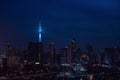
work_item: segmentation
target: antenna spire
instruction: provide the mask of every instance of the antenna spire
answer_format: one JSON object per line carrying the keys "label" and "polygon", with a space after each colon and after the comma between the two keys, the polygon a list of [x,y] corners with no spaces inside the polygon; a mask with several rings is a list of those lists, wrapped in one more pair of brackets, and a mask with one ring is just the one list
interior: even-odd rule
{"label": "antenna spire", "polygon": [[40,22],[39,24],[39,42],[43,41],[42,40],[42,27]]}

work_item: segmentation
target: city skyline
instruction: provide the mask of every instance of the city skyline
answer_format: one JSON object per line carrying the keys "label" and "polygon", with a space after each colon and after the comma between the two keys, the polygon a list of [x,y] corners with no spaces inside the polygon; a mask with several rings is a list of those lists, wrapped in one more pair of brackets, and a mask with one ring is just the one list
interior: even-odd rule
{"label": "city skyline", "polygon": [[27,46],[27,45],[29,41],[33,41],[37,42],[38,40],[38,31],[39,21],[41,21],[42,27],[44,30],[42,35],[43,42],[48,47],[49,43],[54,42],[57,46],[59,48],[63,47],[69,44],[73,38],[76,38],[78,45],[76,46],[80,47],[84,47],[85,44],[89,43],[93,45],[93,46],[97,48],[112,47],[116,45],[120,45],[120,36],[119,38],[120,32],[120,27],[119,29],[120,23],[120,9],[119,11],[120,5],[119,7],[120,2],[116,0],[110,0],[112,1],[104,0],[103,2],[103,0],[96,2],[93,0],[92,1],[88,3],[89,2],[85,0],[79,1],[75,0],[63,1],[64,0],[58,1],[41,0],[31,1],[33,0],[25,1],[20,1],[20,2],[12,0],[14,1],[0,1],[1,2],[0,9],[1,10],[0,17],[0,42],[4,42],[8,41],[9,42],[13,45],[18,47],[22,47]]}
{"label": "city skyline", "polygon": [[120,0],[0,0],[0,80],[116,80],[120,79]]}

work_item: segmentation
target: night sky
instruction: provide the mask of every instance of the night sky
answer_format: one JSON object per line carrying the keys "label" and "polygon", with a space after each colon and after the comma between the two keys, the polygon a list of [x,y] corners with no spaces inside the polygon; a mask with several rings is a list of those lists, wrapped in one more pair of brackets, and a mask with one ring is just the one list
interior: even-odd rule
{"label": "night sky", "polygon": [[116,45],[120,45],[120,1],[118,0],[0,0],[0,44],[4,43],[4,42],[8,41],[15,47],[23,47],[27,46],[28,42],[31,41],[38,41],[38,26],[40,21],[44,30],[42,35],[43,37],[43,41],[46,46],[51,42],[54,42],[58,48],[63,47],[70,43],[72,39],[72,38],[76,38],[79,47],[83,47],[86,43],[91,43],[94,47],[98,48],[115,46]]}

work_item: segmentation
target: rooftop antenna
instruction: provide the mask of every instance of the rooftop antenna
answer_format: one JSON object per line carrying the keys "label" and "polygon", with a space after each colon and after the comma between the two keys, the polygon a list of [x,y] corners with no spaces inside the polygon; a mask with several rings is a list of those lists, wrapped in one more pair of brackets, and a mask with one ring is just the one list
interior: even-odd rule
{"label": "rooftop antenna", "polygon": [[42,26],[40,22],[39,25],[39,42],[42,42]]}

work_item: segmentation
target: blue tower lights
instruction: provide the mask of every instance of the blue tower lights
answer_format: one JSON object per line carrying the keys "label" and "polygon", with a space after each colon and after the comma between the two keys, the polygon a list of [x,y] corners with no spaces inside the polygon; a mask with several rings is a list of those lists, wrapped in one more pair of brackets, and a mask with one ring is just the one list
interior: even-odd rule
{"label": "blue tower lights", "polygon": [[39,27],[39,42],[43,41],[42,40],[42,27],[40,22]]}

